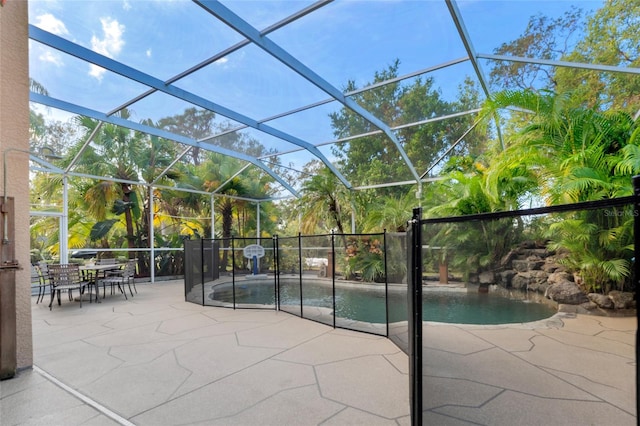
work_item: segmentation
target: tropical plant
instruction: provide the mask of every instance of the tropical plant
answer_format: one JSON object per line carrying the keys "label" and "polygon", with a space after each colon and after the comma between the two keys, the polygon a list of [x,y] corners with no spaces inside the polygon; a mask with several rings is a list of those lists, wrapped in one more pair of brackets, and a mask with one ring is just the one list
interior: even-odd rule
{"label": "tropical plant", "polygon": [[350,214],[353,210],[353,201],[351,194],[328,168],[323,168],[303,183],[302,188],[302,195],[299,200],[298,204],[302,217],[301,232],[312,235],[319,227],[325,234],[332,229],[341,234],[345,233],[345,224],[349,222]]}
{"label": "tropical plant", "polygon": [[347,238],[347,247],[345,251],[345,256],[343,270],[346,279],[352,279],[359,274],[364,282],[384,282],[386,272],[384,256],[384,248],[382,240],[379,236],[351,236]]}
{"label": "tropical plant", "polygon": [[[495,200],[505,194],[505,184],[524,182],[512,195],[523,197],[527,192],[539,194],[546,203],[552,205],[613,198],[632,194],[631,175],[640,169],[637,159],[638,122],[623,112],[603,113],[591,108],[573,107],[570,94],[538,93],[531,91],[512,92],[508,91],[498,94],[487,102],[485,112],[490,115],[500,108],[516,108],[528,115],[528,123],[512,135],[505,150],[496,154],[487,174],[486,191]],[[602,212],[584,212],[576,213],[573,218],[554,224],[550,236],[553,247],[569,250],[568,263],[583,275],[590,289],[622,288],[629,281],[631,252],[629,248],[632,241],[630,231],[633,215],[604,217]]]}
{"label": "tropical plant", "polygon": [[380,232],[384,230],[395,232],[406,232],[408,221],[417,202],[414,194],[409,192],[402,196],[396,196],[392,195],[383,197],[376,203],[373,203],[366,207],[367,215],[365,221],[365,232]]}

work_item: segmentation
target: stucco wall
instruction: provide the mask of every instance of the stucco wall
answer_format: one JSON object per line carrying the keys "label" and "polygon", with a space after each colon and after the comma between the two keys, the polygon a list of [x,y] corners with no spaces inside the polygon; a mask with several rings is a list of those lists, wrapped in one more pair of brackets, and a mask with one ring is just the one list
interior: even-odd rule
{"label": "stucco wall", "polygon": [[4,157],[6,152],[7,174],[7,194],[15,198],[15,255],[23,269],[16,273],[17,369],[30,367],[33,363],[29,254],[30,247],[29,234],[29,161],[27,152],[7,151],[7,149],[29,151],[29,106],[28,99],[29,87],[28,56],[28,9],[27,1],[18,1],[10,0],[0,7],[0,151],[3,157],[0,167],[0,177],[4,163]]}

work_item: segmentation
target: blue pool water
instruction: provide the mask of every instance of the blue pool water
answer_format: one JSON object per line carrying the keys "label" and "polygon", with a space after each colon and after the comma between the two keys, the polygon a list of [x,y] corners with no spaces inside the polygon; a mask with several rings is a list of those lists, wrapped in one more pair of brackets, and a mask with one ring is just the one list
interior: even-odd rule
{"label": "blue pool water", "polygon": [[[547,305],[519,300],[513,300],[493,294],[484,294],[472,292],[450,292],[424,291],[423,296],[423,320],[448,323],[477,324],[499,324],[529,322],[547,318],[553,315],[556,311]],[[385,293],[383,289],[335,288],[335,310],[336,316],[365,322],[386,323],[386,314]],[[236,304],[255,304],[274,305],[275,295],[275,287],[272,280],[257,283],[237,283],[235,292]],[[302,306],[319,306],[334,310],[332,289],[328,286],[318,285],[311,285],[304,283],[302,289]],[[390,291],[388,295],[388,308],[389,322],[407,321],[407,308],[406,293]],[[280,283],[280,301],[282,309],[289,310],[300,306],[300,283]],[[223,284],[215,287],[209,299],[225,303],[233,303],[233,293],[231,284]]]}

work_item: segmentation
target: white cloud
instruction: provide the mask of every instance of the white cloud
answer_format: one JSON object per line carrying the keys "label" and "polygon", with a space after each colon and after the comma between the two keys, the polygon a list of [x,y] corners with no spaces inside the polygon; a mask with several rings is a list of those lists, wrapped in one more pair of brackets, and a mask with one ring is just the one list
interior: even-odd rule
{"label": "white cloud", "polygon": [[57,35],[68,35],[69,33],[64,23],[49,13],[37,16],[35,20],[35,26],[36,26],[44,30]]}
{"label": "white cloud", "polygon": [[[99,19],[102,26],[103,35],[102,39],[94,35],[91,40],[91,46],[94,51],[108,57],[112,58],[118,55],[125,43],[122,37],[125,30],[125,26],[121,24],[116,20],[109,17]],[[102,68],[92,64],[90,67],[89,75],[101,80],[105,70]]]}
{"label": "white cloud", "polygon": [[54,52],[50,51],[46,50],[48,51],[41,52],[43,53],[38,57],[40,61],[50,63],[60,67],[63,65],[63,62],[60,56],[60,55],[54,53]]}
{"label": "white cloud", "polygon": [[132,7],[131,2],[130,4],[129,0],[124,0],[123,3],[123,9],[127,11],[131,9]]}
{"label": "white cloud", "polygon": [[152,49],[150,48],[145,51],[147,52],[145,52],[147,57],[150,58],[152,55]]}
{"label": "white cloud", "polygon": [[227,57],[223,57],[214,62],[217,65],[224,65],[228,62],[228,58]]}

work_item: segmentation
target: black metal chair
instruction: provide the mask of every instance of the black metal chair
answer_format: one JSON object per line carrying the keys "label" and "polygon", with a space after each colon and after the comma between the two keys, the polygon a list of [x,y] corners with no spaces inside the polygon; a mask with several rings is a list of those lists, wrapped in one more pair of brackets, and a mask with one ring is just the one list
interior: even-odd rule
{"label": "black metal chair", "polygon": [[136,260],[129,260],[121,270],[111,271],[111,274],[102,279],[98,280],[98,287],[101,283],[103,287],[103,298],[105,297],[106,291],[106,285],[111,285],[111,294],[113,294],[113,289],[116,284],[127,300],[128,299],[126,294],[125,283],[128,287],[132,297],[133,297],[133,292],[131,288],[131,284],[135,287],[135,280],[134,280],[136,264]]}
{"label": "black metal chair", "polygon": [[47,289],[49,285],[47,277],[44,276],[39,266],[32,264],[31,267],[31,285],[32,289],[37,287],[38,291],[38,296],[36,300],[36,304],[43,300]]}
{"label": "black metal chair", "polygon": [[60,293],[66,290],[68,294],[69,300],[73,300],[73,290],[78,290],[80,294],[80,309],[82,306],[82,299],[85,288],[89,283],[86,281],[82,280],[78,264],[57,264],[53,265],[48,265],[48,272],[51,290],[51,299],[49,307],[51,311],[55,295],[57,295],[58,305],[61,305]]}

